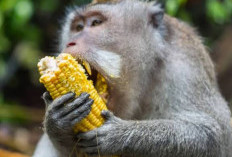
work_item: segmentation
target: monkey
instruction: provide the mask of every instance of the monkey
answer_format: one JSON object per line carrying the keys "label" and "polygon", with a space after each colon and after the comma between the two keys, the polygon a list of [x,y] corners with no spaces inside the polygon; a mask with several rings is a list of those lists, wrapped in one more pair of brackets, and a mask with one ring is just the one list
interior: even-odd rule
{"label": "monkey", "polygon": [[43,98],[47,106],[44,123],[45,132],[36,149],[33,157],[62,157],[71,156],[74,148],[78,152],[91,156],[108,156],[117,155],[125,157],[137,156],[135,157],[232,157],[232,130],[230,124],[231,114],[227,104],[219,90],[213,64],[207,50],[195,29],[184,22],[165,14],[162,8],[155,2],[144,2],[136,0],[121,0],[110,3],[100,3],[92,4],[82,7],[76,7],[69,12],[65,20],[61,33],[60,51],[70,54],[77,58],[82,58],[89,62],[92,68],[101,73],[106,80],[109,88],[109,96],[107,102],[108,111],[101,112],[106,121],[102,126],[91,131],[75,134],[72,130],[73,126],[87,116],[93,103],[88,93],[83,93],[79,96],[69,93],[54,100],[45,91]]}

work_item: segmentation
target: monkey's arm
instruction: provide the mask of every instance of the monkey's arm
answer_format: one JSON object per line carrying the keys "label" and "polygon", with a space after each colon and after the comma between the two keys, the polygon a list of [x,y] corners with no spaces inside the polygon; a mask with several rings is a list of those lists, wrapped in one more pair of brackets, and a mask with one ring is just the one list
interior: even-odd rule
{"label": "monkey's arm", "polygon": [[[89,113],[93,101],[89,99],[87,94],[83,94],[74,100],[74,94],[70,93],[63,96],[59,99],[51,103],[48,107],[45,120],[45,125],[46,131],[59,155],[64,156],[70,155],[70,154],[77,143],[77,149],[80,149],[89,155],[110,155],[118,155],[122,154],[136,156],[177,157],[188,157],[192,156],[203,157],[220,157],[220,143],[222,132],[217,122],[205,113],[194,113],[193,111],[189,112],[181,113],[171,119],[140,121],[126,121],[114,116],[110,111],[103,111],[103,116],[107,119],[103,126],[92,131],[84,133],[77,134],[78,143],[74,141],[75,135],[72,130],[72,127]],[[48,96],[45,93],[44,98],[45,102],[49,102]]]}
{"label": "monkey's arm", "polygon": [[217,157],[221,156],[220,151],[220,137],[222,133],[219,126],[208,116],[195,114],[188,117],[184,116],[178,120],[161,120],[139,121],[125,121],[118,118],[106,110],[103,114],[107,120],[103,126],[95,130],[85,133],[78,134],[79,141],[78,145],[82,151],[87,153],[89,155],[97,155],[99,151],[101,156],[102,155],[126,154],[134,156],[178,157],[188,157],[192,156],[203,157]]}

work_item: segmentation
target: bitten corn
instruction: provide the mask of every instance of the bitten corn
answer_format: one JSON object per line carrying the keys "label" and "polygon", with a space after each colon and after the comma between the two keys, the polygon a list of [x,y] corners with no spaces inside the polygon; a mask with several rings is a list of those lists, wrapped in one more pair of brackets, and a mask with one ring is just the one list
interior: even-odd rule
{"label": "bitten corn", "polygon": [[108,110],[104,102],[97,92],[91,80],[88,80],[84,69],[71,55],[64,53],[55,58],[53,57],[46,57],[40,60],[38,64],[39,71],[41,75],[40,82],[44,84],[45,87],[49,92],[52,98],[54,99],[63,95],[71,91],[76,93],[76,95],[80,95],[81,93],[86,92],[90,94],[90,98],[94,100],[90,114],[74,127],[74,132],[80,132],[78,131],[84,132],[89,131],[101,126],[104,122],[104,118],[100,115],[102,110]]}

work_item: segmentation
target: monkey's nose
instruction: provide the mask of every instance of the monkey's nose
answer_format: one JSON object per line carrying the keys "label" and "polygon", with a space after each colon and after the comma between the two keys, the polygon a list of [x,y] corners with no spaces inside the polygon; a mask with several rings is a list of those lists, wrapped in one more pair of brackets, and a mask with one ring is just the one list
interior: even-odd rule
{"label": "monkey's nose", "polygon": [[69,43],[68,43],[66,47],[76,46],[75,45],[77,44],[75,42],[71,42]]}

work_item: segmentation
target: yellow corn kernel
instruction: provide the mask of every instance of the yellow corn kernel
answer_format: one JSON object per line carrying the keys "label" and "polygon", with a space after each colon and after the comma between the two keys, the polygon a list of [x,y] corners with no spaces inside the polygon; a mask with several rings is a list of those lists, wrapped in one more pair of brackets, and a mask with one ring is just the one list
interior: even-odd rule
{"label": "yellow corn kernel", "polygon": [[100,126],[104,123],[104,119],[101,115],[101,110],[108,110],[104,102],[97,92],[93,85],[92,81],[87,79],[84,68],[70,55],[65,53],[61,53],[57,58],[51,57],[46,57],[42,59],[38,64],[38,68],[41,75],[40,82],[44,84],[45,88],[49,91],[52,98],[55,99],[71,91],[76,93],[76,95],[80,95],[81,93],[86,92],[90,94],[90,98],[94,99],[94,103],[90,112],[88,116],[79,123],[75,125],[74,130],[76,132],[80,132],[78,131],[84,132],[92,130]]}
{"label": "yellow corn kernel", "polygon": [[95,87],[98,93],[102,98],[105,103],[106,103],[108,97],[108,93],[107,90],[108,92],[108,87],[105,79],[102,75],[98,73],[97,75],[97,79]]}

